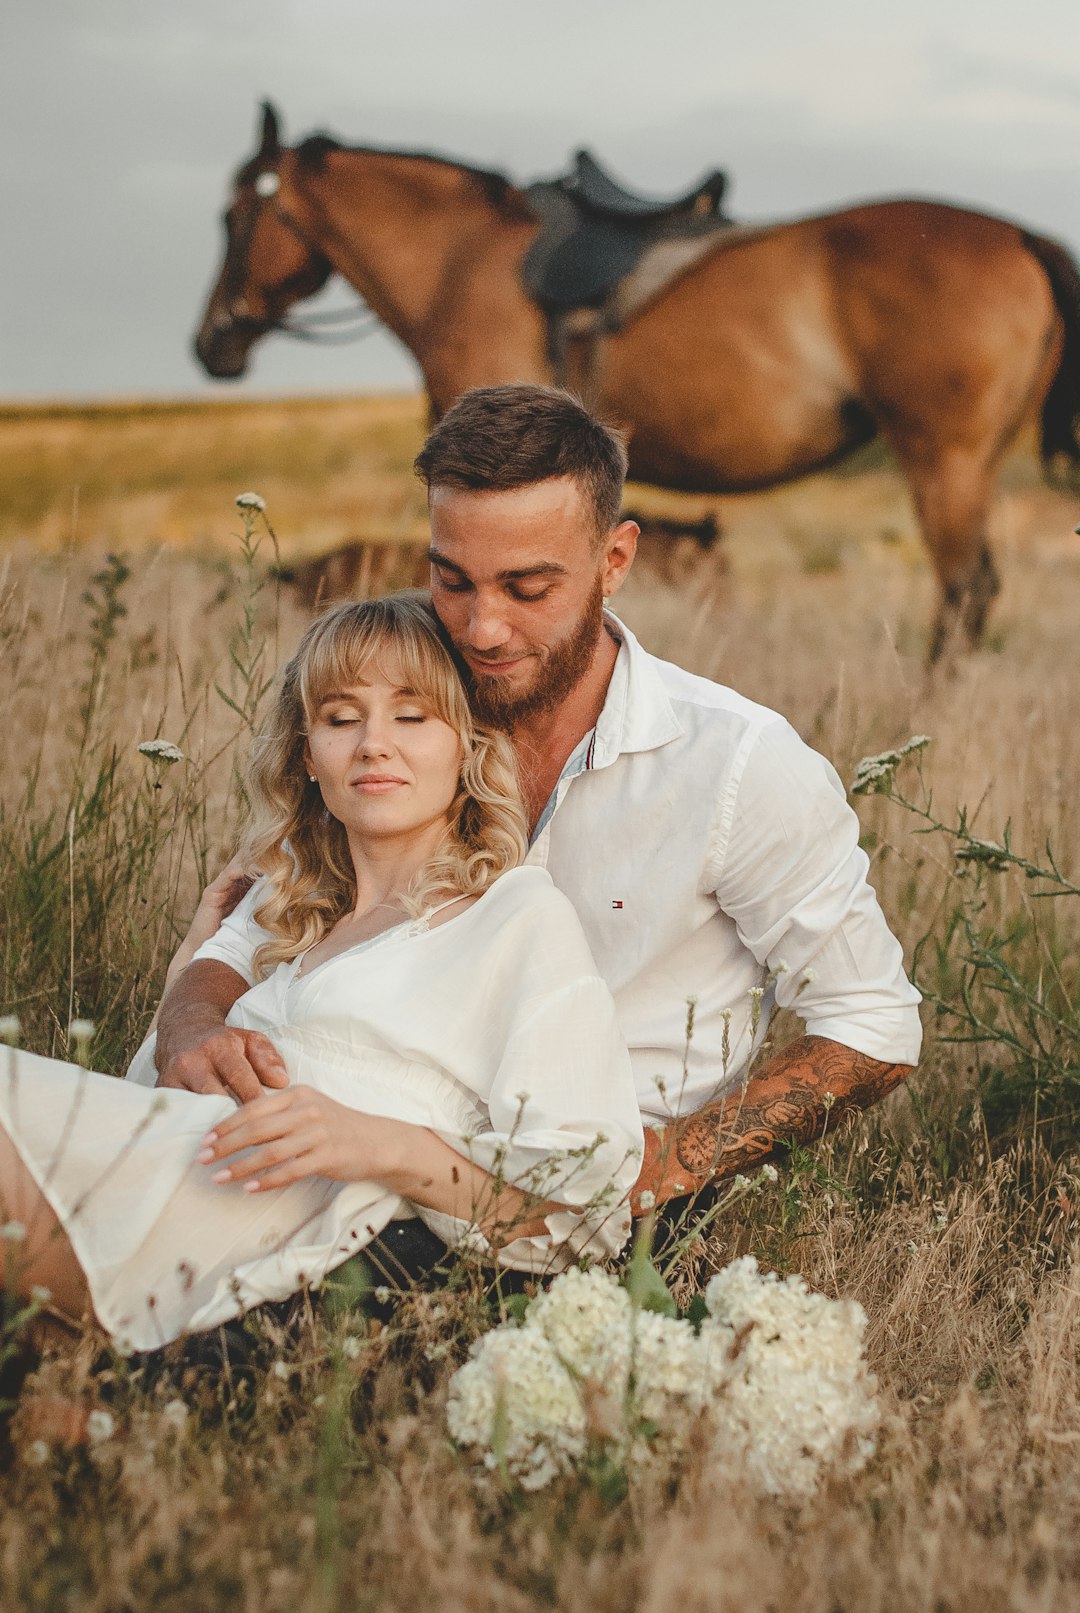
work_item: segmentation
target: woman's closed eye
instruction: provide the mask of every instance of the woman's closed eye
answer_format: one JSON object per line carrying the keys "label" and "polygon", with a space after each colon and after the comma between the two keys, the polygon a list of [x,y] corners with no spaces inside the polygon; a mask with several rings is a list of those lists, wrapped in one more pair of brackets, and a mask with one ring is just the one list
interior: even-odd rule
{"label": "woman's closed eye", "polygon": [[[415,724],[421,724],[429,720],[429,714],[424,712],[403,712],[395,714],[394,721]],[[339,715],[327,719],[328,727],[337,728],[356,725],[363,720],[359,717]]]}

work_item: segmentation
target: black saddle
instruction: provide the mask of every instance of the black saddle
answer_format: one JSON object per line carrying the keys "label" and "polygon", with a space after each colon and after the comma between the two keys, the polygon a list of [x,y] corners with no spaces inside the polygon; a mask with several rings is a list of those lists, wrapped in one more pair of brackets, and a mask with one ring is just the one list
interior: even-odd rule
{"label": "black saddle", "polygon": [[522,277],[527,292],[548,315],[564,315],[575,309],[599,309],[612,298],[621,281],[632,272],[649,246],[661,240],[707,234],[732,221],[720,207],[727,183],[724,172],[712,171],[687,192],[671,199],[650,199],[628,192],[604,171],[587,150],[577,151],[572,172],[555,179],[536,182],[527,188],[528,199],[541,220],[540,233],[523,260]]}

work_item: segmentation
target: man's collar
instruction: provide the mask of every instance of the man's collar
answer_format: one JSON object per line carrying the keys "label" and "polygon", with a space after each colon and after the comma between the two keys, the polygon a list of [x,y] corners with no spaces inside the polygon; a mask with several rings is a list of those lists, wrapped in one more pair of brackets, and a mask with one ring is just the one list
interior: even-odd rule
{"label": "man's collar", "polygon": [[681,736],[684,730],[675,712],[654,662],[627,627],[609,611],[605,611],[606,625],[620,645],[602,710],[596,725],[591,766],[596,769],[608,766],[621,754],[652,750]]}

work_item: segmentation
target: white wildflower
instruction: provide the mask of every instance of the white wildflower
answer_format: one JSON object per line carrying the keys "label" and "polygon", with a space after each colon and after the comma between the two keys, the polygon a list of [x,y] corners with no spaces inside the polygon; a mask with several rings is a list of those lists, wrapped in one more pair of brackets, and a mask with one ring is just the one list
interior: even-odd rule
{"label": "white wildflower", "polygon": [[391,1297],[391,1291],[389,1287],[385,1285],[378,1285],[373,1291],[375,1300],[380,1304],[384,1304],[388,1303]]}
{"label": "white wildflower", "polygon": [[28,1466],[37,1467],[45,1465],[49,1460],[51,1453],[48,1443],[43,1439],[38,1438],[31,1442],[21,1453],[23,1462]]}
{"label": "white wildflower", "polygon": [[289,1381],[291,1374],[291,1368],[282,1360],[278,1359],[273,1362],[271,1370],[274,1377],[282,1381]]}
{"label": "white wildflower", "polygon": [[633,1344],[633,1374],[626,1410],[630,1424],[628,1455],[637,1470],[662,1463],[669,1470],[685,1456],[692,1428],[707,1407],[714,1384],[708,1372],[709,1341],[696,1333],[691,1323],[654,1312],[638,1311],[635,1316]]}
{"label": "white wildflower", "polygon": [[650,1190],[646,1189],[639,1195],[639,1205],[642,1212],[646,1213],[654,1208],[656,1204],[656,1198],[654,1193]]}
{"label": "white wildflower", "polygon": [[88,1440],[92,1446],[99,1445],[112,1437],[115,1431],[115,1422],[113,1417],[108,1411],[101,1409],[94,1409],[88,1413],[86,1429]]}
{"label": "white wildflower", "polygon": [[929,736],[917,735],[912,737],[901,746],[861,759],[856,767],[851,786],[851,793],[857,795],[868,795],[887,792],[891,787],[896,770],[904,758],[923,750],[931,741]]}
{"label": "white wildflower", "polygon": [[186,1425],[190,1414],[190,1410],[186,1402],[179,1398],[170,1399],[163,1407],[161,1415],[163,1421],[170,1427],[177,1430],[183,1429]]}
{"label": "white wildflower", "polygon": [[137,748],[139,753],[156,762],[166,765],[171,765],[185,761],[185,755],[180,748],[171,742],[161,738],[156,738],[140,743]]}
{"label": "white wildflower", "polygon": [[493,1471],[502,1463],[525,1490],[539,1489],[561,1473],[569,1472],[586,1450],[586,1418],[581,1396],[545,1333],[539,1328],[498,1328],[479,1339],[469,1360],[452,1376],[447,1411],[450,1434],[460,1446],[477,1451],[485,1467]]}
{"label": "white wildflower", "polygon": [[40,1306],[45,1305],[51,1302],[52,1296],[51,1290],[47,1287],[40,1285],[34,1285],[30,1291],[30,1299],[33,1304]]}
{"label": "white wildflower", "polygon": [[771,1183],[775,1183],[779,1177],[779,1173],[777,1167],[770,1163],[765,1163],[761,1169],[761,1174],[764,1179]]}
{"label": "white wildflower", "polygon": [[236,496],[235,503],[242,510],[250,509],[259,512],[264,511],[266,507],[265,501],[259,494],[249,491]]}
{"label": "white wildflower", "polygon": [[89,1019],[75,1018],[69,1022],[67,1033],[69,1047],[74,1047],[76,1060],[85,1065],[89,1062],[89,1050],[96,1032],[96,1024]]}
{"label": "white wildflower", "polygon": [[18,1041],[21,1031],[21,1022],[18,1016],[14,1014],[0,1016],[0,1041],[9,1045],[15,1045]]}
{"label": "white wildflower", "polygon": [[0,1226],[0,1240],[10,1243],[23,1243],[27,1236],[27,1230],[24,1224],[16,1220],[12,1220]]}
{"label": "white wildflower", "polygon": [[705,1297],[709,1314],[700,1331],[713,1364],[724,1368],[724,1392],[712,1402],[714,1465],[748,1479],[765,1495],[797,1499],[812,1494],[826,1471],[856,1474],[872,1456],[880,1417],[873,1378],[866,1371],[861,1345],[867,1317],[859,1305],[810,1292],[801,1276],[779,1281],[774,1273],[761,1275],[754,1257],[736,1259],[709,1283]]}
{"label": "white wildflower", "polygon": [[348,1335],[341,1342],[341,1353],[347,1360],[355,1360],[361,1355],[363,1348],[363,1342],[354,1335]]}
{"label": "white wildflower", "polygon": [[562,1274],[532,1302],[526,1314],[525,1327],[542,1331],[569,1372],[580,1381],[592,1379],[620,1399],[625,1394],[630,1368],[633,1303],[630,1296],[613,1275],[594,1267],[586,1272],[573,1267]]}

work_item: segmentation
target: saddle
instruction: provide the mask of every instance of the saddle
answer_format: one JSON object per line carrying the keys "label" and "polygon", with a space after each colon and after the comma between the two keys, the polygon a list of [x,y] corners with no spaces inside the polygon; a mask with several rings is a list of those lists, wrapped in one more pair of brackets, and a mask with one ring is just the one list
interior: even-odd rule
{"label": "saddle", "polygon": [[[603,170],[587,150],[579,150],[568,175],[532,183],[525,192],[542,225],[523,261],[521,273],[526,291],[544,313],[547,321],[549,354],[560,385],[566,380],[566,345],[569,339],[617,330],[637,307],[710,247],[712,236],[733,223],[721,206],[727,182],[725,173],[713,170],[689,190],[671,199],[649,199],[627,191]],[[653,273],[642,273],[651,260]]]}

